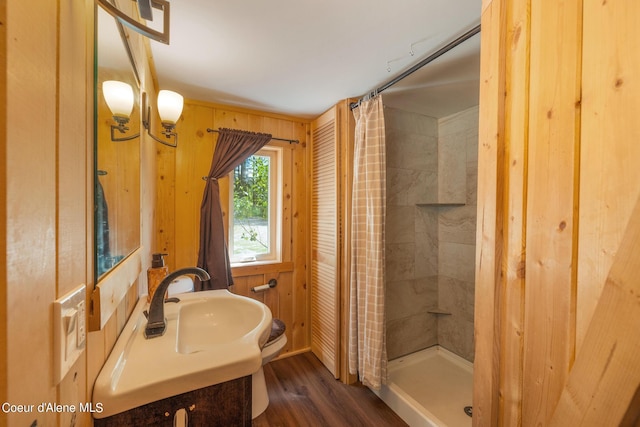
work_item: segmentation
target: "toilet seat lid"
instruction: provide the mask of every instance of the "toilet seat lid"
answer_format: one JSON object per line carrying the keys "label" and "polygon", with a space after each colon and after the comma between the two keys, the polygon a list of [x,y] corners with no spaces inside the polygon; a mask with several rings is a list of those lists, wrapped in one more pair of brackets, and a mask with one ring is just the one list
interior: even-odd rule
{"label": "toilet seat lid", "polygon": [[265,347],[271,344],[277,340],[277,339],[283,335],[286,329],[286,325],[280,319],[274,318],[272,322],[272,326],[270,335],[265,345]]}

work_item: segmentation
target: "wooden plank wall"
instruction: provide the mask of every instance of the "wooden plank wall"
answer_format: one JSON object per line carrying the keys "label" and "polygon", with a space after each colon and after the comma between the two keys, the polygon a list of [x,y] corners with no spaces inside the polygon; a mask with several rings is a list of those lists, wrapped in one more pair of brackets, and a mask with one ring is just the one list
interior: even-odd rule
{"label": "wooden plank wall", "polygon": [[[274,316],[286,323],[288,343],[283,353],[305,351],[310,347],[310,293],[307,288],[308,279],[307,264],[308,216],[306,195],[308,175],[306,149],[309,136],[309,120],[189,100],[185,100],[184,111],[176,129],[179,135],[178,148],[172,148],[157,144],[157,173],[155,211],[155,233],[152,251],[168,253],[166,260],[170,270],[196,265],[199,247],[200,207],[205,184],[202,177],[208,175],[218,133],[208,133],[206,129],[230,128],[269,133],[278,138],[297,139],[300,144],[272,141],[268,144],[283,146],[283,219],[282,262],[278,264],[245,266],[232,269],[235,282],[233,292],[260,300],[269,306]],[[226,178],[219,181],[224,215],[228,218],[229,182]],[[251,287],[267,283],[272,278],[277,278],[278,286],[263,293],[257,294],[250,292]]]}
{"label": "wooden plank wall", "polygon": [[[5,261],[7,257],[8,241],[7,219],[9,203],[3,203],[0,207],[0,318],[7,319],[9,296],[8,284],[9,270]],[[8,400],[9,387],[8,382],[8,345],[9,341],[8,328],[8,322],[0,322],[0,367],[0,399],[4,402]],[[8,83],[5,75],[0,80],[0,98],[6,101],[0,104],[0,115],[4,124],[7,119],[8,103]],[[0,151],[0,165],[3,169],[8,171],[7,167],[8,143],[10,133],[7,126],[0,133],[0,146],[6,147]],[[7,68],[7,58],[9,51],[7,44],[8,31],[4,25],[4,29],[0,31],[0,65],[5,71]],[[0,177],[0,200],[7,201],[8,185],[8,175],[4,172]],[[7,22],[7,1],[0,5],[0,22]],[[6,415],[0,415],[0,422],[7,424]]]}
{"label": "wooden plank wall", "polygon": [[[474,392],[474,426],[511,426],[548,425],[569,378],[577,355],[587,357],[594,347],[581,348],[588,330],[594,327],[592,321],[604,284],[623,237],[632,210],[640,193],[640,144],[640,131],[636,118],[639,113],[640,30],[635,23],[640,15],[640,3],[630,0],[595,2],[582,1],[484,0],[482,7],[482,41],[476,294],[476,346]],[[596,408],[605,413],[610,407]]]}
{"label": "wooden plank wall", "polygon": [[640,128],[637,121],[640,108],[638,95],[640,91],[640,27],[636,24],[640,18],[640,3],[631,0],[612,2],[584,2],[584,30],[583,44],[588,47],[583,53],[582,103],[581,144],[580,230],[578,279],[581,284],[578,290],[578,304],[581,309],[577,314],[577,348],[581,344],[622,238],[636,200],[640,192],[640,143]]}
{"label": "wooden plank wall", "polygon": [[[3,391],[3,402],[54,401],[57,395],[56,385],[52,385],[52,346],[42,344],[51,341],[53,325],[49,314],[50,304],[57,296],[56,264],[57,258],[56,231],[57,163],[58,136],[56,131],[57,107],[56,67],[58,35],[55,30],[57,24],[58,4],[54,2],[41,3],[36,14],[16,2],[5,2],[2,6],[6,17],[12,18],[5,27],[6,34],[2,49],[6,64],[3,80],[6,97],[6,149],[5,163],[1,166],[7,183],[2,192],[6,195],[6,204],[2,203],[7,233],[6,250],[0,263],[6,265],[6,311],[3,320],[7,322],[6,342],[2,343],[2,358],[6,364],[6,387]],[[41,423],[55,425],[56,414],[30,414],[0,413],[0,425],[18,424],[29,425],[36,419]],[[44,29],[38,33],[31,32],[33,26]],[[83,154],[75,156],[75,160],[84,160]],[[39,375],[28,375],[36,371]],[[10,77],[21,75],[20,79]],[[40,118],[34,123],[33,117]]]}
{"label": "wooden plank wall", "polygon": [[576,360],[549,425],[555,427],[571,425],[588,426],[601,426],[614,425],[627,427],[640,425],[640,364],[637,357],[640,352],[640,308],[638,302],[640,291],[640,200],[638,199],[613,263]]}
{"label": "wooden plank wall", "polygon": [[561,3],[545,1],[532,4],[531,13],[528,120],[527,180],[526,212],[524,316],[524,336],[523,381],[527,386],[523,388],[522,419],[533,425],[544,425],[551,415],[569,371],[575,352],[575,280],[576,262],[573,245],[577,242],[574,209],[577,204],[578,183],[576,174],[579,149],[580,81],[580,45],[577,39],[580,35],[581,0],[574,0]]}
{"label": "wooden plank wall", "polygon": [[[0,53],[3,70],[0,86],[2,116],[0,202],[0,315],[3,319],[0,334],[0,400],[11,404],[36,405],[45,402],[77,405],[91,400],[87,390],[87,354],[83,354],[58,385],[53,382],[53,322],[50,303],[83,283],[93,286],[92,262],[87,259],[92,240],[86,237],[91,224],[88,207],[91,194],[88,179],[92,159],[93,101],[93,25],[94,3],[90,1],[37,1],[28,5],[21,1],[9,0],[0,5],[1,36]],[[39,413],[35,411],[28,413],[0,413],[0,425],[91,425],[90,414],[56,413]]]}

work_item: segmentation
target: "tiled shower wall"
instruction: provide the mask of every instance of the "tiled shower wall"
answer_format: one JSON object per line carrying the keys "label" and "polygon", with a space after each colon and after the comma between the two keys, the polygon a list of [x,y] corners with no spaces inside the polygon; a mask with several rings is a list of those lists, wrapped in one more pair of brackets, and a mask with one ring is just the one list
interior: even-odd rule
{"label": "tiled shower wall", "polygon": [[[431,117],[386,107],[385,116],[387,151],[386,287],[387,305],[387,352],[391,359],[438,344],[469,360],[473,360],[473,321],[477,168],[478,107],[472,108],[439,120]],[[448,311],[451,315],[436,315],[427,312],[432,310]]]}
{"label": "tiled shower wall", "polygon": [[386,107],[384,108],[385,119],[387,155],[387,217],[385,229],[387,345],[388,358],[391,359],[437,344],[437,318],[426,311],[438,307],[438,267],[437,216],[415,205],[437,198],[438,123],[437,119]]}
{"label": "tiled shower wall", "polygon": [[[438,208],[438,296],[439,308],[453,314],[438,316],[438,344],[472,362],[474,354],[473,324],[474,316],[475,249],[477,206],[478,120],[478,106],[439,120],[439,144],[441,156],[444,151],[447,156],[455,156],[457,164],[463,167],[462,174],[456,179],[464,181],[464,187],[460,196],[465,205]],[[448,186],[446,177],[440,172],[440,185]]]}

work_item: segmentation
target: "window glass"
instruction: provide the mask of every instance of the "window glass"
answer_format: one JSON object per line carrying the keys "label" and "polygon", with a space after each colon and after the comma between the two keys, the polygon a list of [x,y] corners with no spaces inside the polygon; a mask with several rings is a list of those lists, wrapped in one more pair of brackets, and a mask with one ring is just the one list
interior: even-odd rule
{"label": "window glass", "polygon": [[279,163],[280,151],[274,148],[264,148],[248,158],[231,173],[231,208],[229,245],[230,261],[236,263],[241,262],[264,261],[270,260],[279,261],[279,249],[280,245],[279,230],[280,217],[279,210],[280,178]]}

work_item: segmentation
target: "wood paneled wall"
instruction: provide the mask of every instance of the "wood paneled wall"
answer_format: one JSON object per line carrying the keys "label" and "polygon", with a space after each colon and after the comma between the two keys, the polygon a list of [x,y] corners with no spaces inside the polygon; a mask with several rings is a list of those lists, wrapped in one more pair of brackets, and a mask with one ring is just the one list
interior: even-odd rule
{"label": "wood paneled wall", "polygon": [[[308,173],[306,149],[309,136],[309,122],[303,119],[187,100],[182,116],[177,126],[180,141],[176,149],[157,144],[157,172],[154,252],[168,253],[166,260],[170,270],[196,265],[199,247],[200,209],[205,183],[201,177],[208,175],[218,133],[208,133],[207,129],[230,128],[269,133],[275,137],[300,140],[300,144],[272,141],[268,144],[283,147],[283,187],[282,262],[277,264],[245,266],[232,269],[235,283],[231,291],[257,299],[268,305],[274,317],[280,318],[286,323],[288,343],[283,353],[307,350],[310,344],[310,323],[307,261],[308,245],[308,212],[307,191]],[[219,181],[224,216],[228,218],[229,182],[226,178]],[[250,292],[251,287],[267,283],[272,278],[278,279],[277,287],[258,294]]]}
{"label": "wood paneled wall", "polygon": [[[482,10],[482,39],[475,337],[474,426],[518,426],[549,425],[577,361],[593,359],[598,343],[582,346],[589,330],[601,325],[602,316],[592,322],[596,309],[608,310],[607,302],[598,302],[640,192],[640,146],[639,110],[640,29],[635,23],[640,15],[640,3],[630,0],[596,2],[582,1],[484,0]],[[586,413],[609,414],[608,425],[618,425],[622,413],[611,405],[591,406],[587,402],[581,409]],[[620,379],[639,366],[640,362],[619,359],[611,372]],[[608,382],[609,392],[627,407],[632,397]],[[584,419],[570,418],[575,412],[562,419],[572,425],[591,425]],[[614,325],[624,320],[614,312],[607,321]],[[639,340],[637,329],[623,339]],[[578,372],[588,372],[589,361]]]}
{"label": "wood paneled wall", "polygon": [[[88,0],[68,2],[42,0],[30,3],[12,0],[0,4],[0,56],[3,65],[0,83],[2,120],[0,166],[0,229],[0,315],[2,322],[0,337],[0,401],[26,405],[47,402],[76,405],[88,401],[86,372],[87,358],[85,353],[72,367],[68,375],[57,385],[53,378],[53,343],[52,302],[83,283],[93,286],[93,279],[87,254],[87,235],[91,222],[88,215],[90,188],[87,178],[92,163],[93,59],[93,2]],[[1,411],[0,425],[62,425],[90,425],[90,414],[56,413],[8,413]]]}

